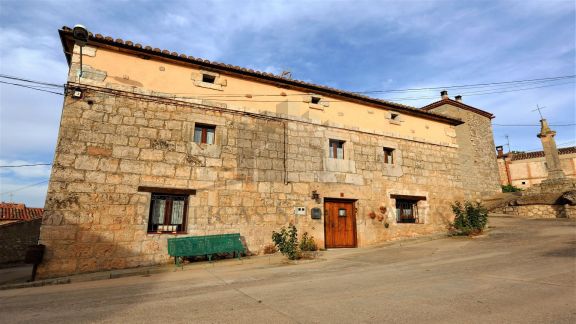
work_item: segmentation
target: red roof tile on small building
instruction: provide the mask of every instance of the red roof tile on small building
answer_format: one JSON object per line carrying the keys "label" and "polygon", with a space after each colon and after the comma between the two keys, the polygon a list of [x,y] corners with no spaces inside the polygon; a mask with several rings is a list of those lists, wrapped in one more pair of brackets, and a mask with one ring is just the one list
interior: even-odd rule
{"label": "red roof tile on small building", "polygon": [[[544,151],[534,151],[536,152],[516,153],[509,154],[511,155],[511,159],[512,161],[536,158],[545,157]],[[559,155],[576,153],[576,146],[572,146],[574,147],[558,148],[558,153]]]}
{"label": "red roof tile on small building", "polygon": [[43,208],[29,208],[24,205],[26,204],[12,203],[0,203],[0,221],[27,221],[42,218],[44,210]]}

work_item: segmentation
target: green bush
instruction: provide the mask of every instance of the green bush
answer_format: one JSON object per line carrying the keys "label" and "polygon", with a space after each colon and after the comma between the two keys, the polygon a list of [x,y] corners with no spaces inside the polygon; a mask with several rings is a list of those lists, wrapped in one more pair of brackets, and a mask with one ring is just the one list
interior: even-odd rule
{"label": "green bush", "polygon": [[451,206],[455,216],[454,223],[450,225],[456,232],[457,234],[464,235],[473,235],[482,233],[482,232],[486,226],[488,218],[488,210],[479,203],[473,203],[469,201],[465,201],[463,204],[458,201],[451,205]]}
{"label": "green bush", "polygon": [[522,191],[522,189],[514,186],[510,184],[508,185],[502,185],[501,188],[502,188],[502,192],[517,192]]}
{"label": "green bush", "polygon": [[281,253],[286,256],[291,260],[295,260],[300,258],[300,253],[298,245],[297,232],[296,228],[293,224],[289,224],[288,228],[282,227],[279,232],[273,231],[272,238],[273,242],[278,248]]}
{"label": "green bush", "polygon": [[302,236],[301,241],[299,245],[301,251],[317,251],[318,249],[317,245],[314,240],[315,239],[311,236],[309,237],[307,232],[304,232]]}

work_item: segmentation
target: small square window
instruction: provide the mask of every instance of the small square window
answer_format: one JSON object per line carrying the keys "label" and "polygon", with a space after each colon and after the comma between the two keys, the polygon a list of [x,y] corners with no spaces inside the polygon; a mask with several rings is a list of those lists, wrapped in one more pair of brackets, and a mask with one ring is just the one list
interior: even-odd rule
{"label": "small square window", "polygon": [[203,74],[202,77],[202,82],[207,83],[214,84],[215,82],[216,77],[212,75],[207,74]]}
{"label": "small square window", "polygon": [[186,231],[188,199],[188,195],[178,195],[158,193],[152,193],[149,217],[148,226],[148,233],[177,233]]}
{"label": "small square window", "polygon": [[213,125],[197,124],[195,125],[194,136],[194,142],[200,144],[214,144],[215,136],[215,128],[217,128]]}
{"label": "small square window", "polygon": [[383,150],[384,150],[384,163],[387,164],[394,164],[394,149],[385,147]]}
{"label": "small square window", "polygon": [[415,200],[400,199],[396,199],[396,205],[397,223],[419,223],[418,214],[417,201]]}
{"label": "small square window", "polygon": [[314,104],[320,104],[321,99],[320,97],[312,96],[311,99],[311,103]]}
{"label": "small square window", "polygon": [[331,158],[340,159],[344,159],[344,145],[345,141],[329,139],[329,157]]}
{"label": "small square window", "polygon": [[391,115],[390,119],[395,121],[399,121],[399,114],[395,113],[391,113]]}

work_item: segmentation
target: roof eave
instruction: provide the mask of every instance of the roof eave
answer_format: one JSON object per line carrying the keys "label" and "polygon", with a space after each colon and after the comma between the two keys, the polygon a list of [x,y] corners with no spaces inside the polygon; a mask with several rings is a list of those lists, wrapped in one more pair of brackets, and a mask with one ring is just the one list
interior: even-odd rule
{"label": "roof eave", "polygon": [[[359,102],[364,104],[368,103],[381,109],[384,108],[427,119],[442,122],[455,126],[465,123],[458,119],[445,116],[413,107],[364,96],[337,89],[306,83],[296,80],[282,78],[269,73],[264,72],[260,73],[252,70],[226,64],[199,59],[192,58],[183,54],[175,55],[176,53],[163,50],[158,51],[135,46],[135,45],[125,43],[119,39],[106,38],[97,34],[95,37],[91,32],[89,36],[88,44],[97,46],[100,45],[122,49],[126,51],[140,53],[164,59],[226,72],[230,74],[241,75],[247,77],[266,81],[270,83],[287,88],[297,88],[304,92],[313,92],[324,95],[330,95],[345,98],[350,101]],[[73,50],[72,30],[66,26],[59,30],[59,34],[67,61],[70,66],[71,63],[71,54]]]}

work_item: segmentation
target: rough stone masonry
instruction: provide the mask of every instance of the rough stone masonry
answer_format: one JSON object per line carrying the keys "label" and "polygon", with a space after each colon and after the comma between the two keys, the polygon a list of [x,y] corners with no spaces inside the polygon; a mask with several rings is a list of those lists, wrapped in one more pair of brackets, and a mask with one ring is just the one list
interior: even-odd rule
{"label": "rough stone masonry", "polygon": [[[65,98],[60,128],[39,241],[47,246],[45,260],[38,270],[38,276],[43,278],[95,271],[151,265],[169,262],[166,245],[168,238],[184,235],[204,235],[240,232],[250,253],[259,254],[271,240],[271,232],[290,223],[313,236],[321,248],[325,246],[325,218],[310,218],[310,209],[323,207],[326,198],[353,200],[357,246],[365,246],[397,238],[443,231],[453,217],[449,203],[479,193],[476,188],[463,187],[460,150],[454,139],[456,120],[387,103],[401,113],[392,114],[380,108],[349,103],[336,113],[340,103],[320,104],[311,102],[309,92],[295,93],[308,98],[295,107],[306,114],[292,114],[290,104],[285,111],[275,111],[262,104],[262,109],[253,108],[260,103],[240,105],[212,101],[198,97],[179,98],[156,89],[179,78],[195,91],[237,91],[258,88],[260,92],[277,91],[285,94],[300,85],[284,86],[261,84],[267,76],[244,76],[252,72],[233,67],[223,72],[222,66],[191,59],[184,64],[179,56],[96,35],[84,52],[84,72],[80,75],[78,50],[66,50],[70,55],[69,90]],[[179,233],[149,231],[154,192],[187,192],[185,228]],[[397,197],[417,197],[418,223],[397,223]],[[354,106],[366,113],[365,124],[380,116],[387,127],[380,130],[357,126],[361,118],[352,118],[345,124],[332,121]],[[197,143],[193,139],[200,125],[211,125],[214,143]],[[332,151],[332,138],[345,143],[339,152]],[[62,30],[64,46],[70,43],[70,31]],[[304,207],[305,215],[296,215],[294,207]],[[331,158],[329,154],[342,154],[342,159]],[[105,71],[88,64],[108,66]],[[207,85],[198,75],[206,76]]]}

